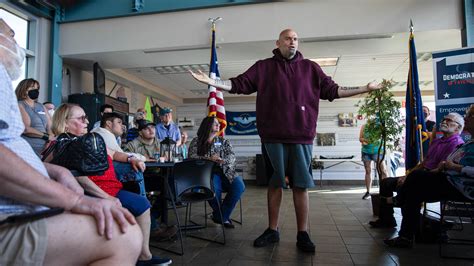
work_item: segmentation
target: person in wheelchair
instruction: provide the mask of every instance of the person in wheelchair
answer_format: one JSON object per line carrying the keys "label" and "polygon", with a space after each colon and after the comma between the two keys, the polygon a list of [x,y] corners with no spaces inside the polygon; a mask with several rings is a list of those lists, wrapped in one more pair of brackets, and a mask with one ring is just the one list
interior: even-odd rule
{"label": "person in wheelchair", "polygon": [[[214,161],[218,166],[214,172],[212,181],[216,195],[214,200],[209,201],[209,204],[213,210],[212,219],[215,223],[222,224],[227,228],[235,228],[230,218],[231,214],[245,189],[245,186],[242,177],[236,175],[235,166],[235,155],[230,141],[219,135],[220,129],[220,122],[214,117],[207,117],[202,120],[196,136],[191,142],[189,148],[189,158],[204,159],[208,159]],[[217,202],[222,202],[222,217],[223,221],[220,221]],[[222,201],[222,192],[228,192]]]}
{"label": "person in wheelchair", "polygon": [[[408,175],[401,189],[400,194],[404,196],[398,201],[402,209],[402,213],[403,217],[401,227],[397,237],[384,240],[385,244],[392,247],[409,248],[413,247],[413,241],[414,235],[420,224],[420,211],[422,202],[436,202],[442,200],[449,200],[470,201],[474,200],[474,141],[471,137],[471,139],[448,155],[447,159],[440,162],[437,168],[430,171],[424,170],[415,170]],[[471,105],[466,111],[464,118],[464,128],[469,134],[474,135],[474,105]]]}

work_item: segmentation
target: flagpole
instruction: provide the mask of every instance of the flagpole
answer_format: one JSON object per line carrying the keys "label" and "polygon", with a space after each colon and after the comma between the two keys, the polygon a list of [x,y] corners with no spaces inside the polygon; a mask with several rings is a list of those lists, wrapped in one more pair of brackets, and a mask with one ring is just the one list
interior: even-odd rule
{"label": "flagpole", "polygon": [[[417,128],[419,140],[420,146],[419,144],[420,155],[420,159],[419,163],[421,163],[422,162],[424,157],[423,152],[423,145],[422,130],[422,126],[419,124],[417,124]],[[411,18],[410,20],[410,27],[409,25],[410,33],[410,38],[414,37],[413,36],[414,28],[413,23]],[[413,58],[413,60],[416,60],[416,58]]]}
{"label": "flagpole", "polygon": [[214,30],[215,30],[215,26],[216,22],[222,20],[222,18],[221,17],[217,17],[215,18],[208,18],[208,21],[212,22],[211,23],[211,29]]}
{"label": "flagpole", "polygon": [[[223,136],[227,123],[225,113],[224,100],[222,90],[216,87],[209,86],[208,109],[208,116],[213,116],[219,121],[220,127],[219,136]],[[209,67],[209,77],[215,79],[220,79],[218,68],[217,54],[216,49],[216,37],[215,39],[216,22],[217,22],[223,19],[220,16],[215,18],[209,18],[208,21],[211,22],[211,61]]]}

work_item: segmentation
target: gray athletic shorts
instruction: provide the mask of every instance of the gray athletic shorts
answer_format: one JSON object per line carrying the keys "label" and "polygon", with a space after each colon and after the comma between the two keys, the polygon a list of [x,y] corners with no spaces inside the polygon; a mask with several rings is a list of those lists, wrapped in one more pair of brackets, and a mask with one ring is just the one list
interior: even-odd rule
{"label": "gray athletic shorts", "polygon": [[290,187],[305,188],[310,188],[315,186],[313,181],[311,164],[312,154],[312,144],[293,144],[271,143],[264,143],[262,146],[262,150],[265,160],[266,173],[269,180],[269,185],[273,187],[282,187],[286,188],[285,176],[288,176]]}
{"label": "gray athletic shorts", "polygon": [[36,221],[17,224],[0,226],[0,265],[24,265],[28,266],[33,265],[43,265],[47,247],[48,236],[47,238],[47,226],[44,218]]}

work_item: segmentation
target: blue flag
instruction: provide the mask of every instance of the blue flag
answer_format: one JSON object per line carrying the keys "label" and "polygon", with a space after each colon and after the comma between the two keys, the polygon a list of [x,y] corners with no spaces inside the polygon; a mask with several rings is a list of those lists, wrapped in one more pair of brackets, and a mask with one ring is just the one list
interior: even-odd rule
{"label": "blue flag", "polygon": [[423,146],[423,142],[428,139],[428,137],[422,109],[423,107],[421,95],[418,80],[417,59],[413,33],[411,31],[409,42],[409,69],[407,85],[406,100],[406,141],[405,152],[406,156],[405,161],[406,167],[406,171],[409,171],[422,161],[423,153],[422,154]]}

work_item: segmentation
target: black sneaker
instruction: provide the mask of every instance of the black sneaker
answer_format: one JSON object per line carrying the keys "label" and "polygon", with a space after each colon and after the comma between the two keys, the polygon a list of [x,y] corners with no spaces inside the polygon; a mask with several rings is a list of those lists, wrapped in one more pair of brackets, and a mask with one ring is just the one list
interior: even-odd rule
{"label": "black sneaker", "polygon": [[279,233],[278,231],[267,228],[262,235],[259,236],[254,242],[254,247],[264,247],[272,243],[274,243],[279,242],[280,238],[279,237]]}
{"label": "black sneaker", "polygon": [[307,232],[305,231],[299,231],[297,234],[297,242],[296,244],[298,248],[299,249],[304,252],[308,252],[313,253],[315,252],[315,246],[313,242],[311,240]]}
{"label": "black sneaker", "polygon": [[226,220],[223,224],[223,225],[225,228],[234,229],[235,227],[233,223],[229,220],[227,222]]}
{"label": "black sneaker", "polygon": [[154,256],[152,256],[152,258],[148,260],[144,261],[142,260],[138,260],[136,264],[137,266],[156,265],[168,265],[172,263],[172,260],[169,258]]}
{"label": "black sneaker", "polygon": [[413,240],[403,237],[399,236],[391,239],[385,239],[384,242],[387,246],[391,247],[400,248],[412,248],[413,246]]}
{"label": "black sneaker", "polygon": [[369,192],[367,192],[363,195],[362,199],[364,200],[368,200],[367,199],[371,198],[371,196]]}
{"label": "black sneaker", "polygon": [[386,221],[379,219],[378,219],[374,221],[370,221],[369,224],[372,228],[393,228],[397,226],[397,224],[394,218],[393,217],[391,221]]}

